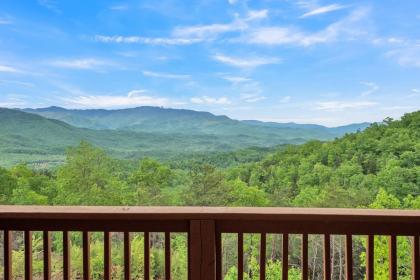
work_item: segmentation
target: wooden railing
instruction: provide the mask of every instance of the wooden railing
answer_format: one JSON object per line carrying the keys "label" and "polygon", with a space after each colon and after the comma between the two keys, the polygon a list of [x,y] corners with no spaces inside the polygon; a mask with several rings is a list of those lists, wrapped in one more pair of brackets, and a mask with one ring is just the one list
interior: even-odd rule
{"label": "wooden railing", "polygon": [[32,280],[32,231],[43,231],[44,280],[51,279],[51,232],[59,231],[63,233],[63,278],[67,280],[71,278],[70,245],[69,232],[82,231],[83,249],[83,279],[90,279],[89,245],[91,232],[104,232],[104,279],[110,279],[111,247],[110,232],[124,232],[124,279],[131,279],[130,270],[130,232],[144,232],[144,280],[150,280],[150,261],[149,232],[165,232],[165,280],[171,279],[171,259],[170,234],[178,232],[188,233],[188,279],[193,280],[222,280],[222,233],[236,233],[238,238],[237,257],[238,279],[243,280],[244,256],[243,240],[246,233],[260,233],[260,280],[266,279],[266,235],[270,233],[282,234],[282,279],[288,280],[289,254],[289,235],[301,234],[301,269],[302,279],[308,279],[308,234],[322,234],[324,241],[323,275],[326,280],[331,279],[331,264],[330,239],[331,235],[345,235],[345,255],[346,279],[353,279],[353,265],[352,236],[357,235],[367,235],[366,254],[366,279],[370,280],[374,279],[375,254],[373,241],[375,235],[389,235],[389,279],[397,279],[397,236],[412,236],[412,279],[420,280],[420,211],[333,209],[269,208],[237,208],[173,207],[45,207],[23,206],[0,206],[0,230],[4,231],[4,279],[9,280],[13,278],[12,255],[13,231],[24,231],[25,280]]}

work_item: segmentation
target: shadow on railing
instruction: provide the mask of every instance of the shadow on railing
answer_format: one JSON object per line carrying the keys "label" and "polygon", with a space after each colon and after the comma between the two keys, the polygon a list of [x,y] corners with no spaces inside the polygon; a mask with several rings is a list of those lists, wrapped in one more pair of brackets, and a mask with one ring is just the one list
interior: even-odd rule
{"label": "shadow on railing", "polygon": [[183,232],[188,234],[188,279],[193,280],[222,280],[222,234],[229,233],[237,234],[237,279],[242,280],[244,276],[244,234],[251,233],[260,234],[259,258],[259,279],[266,279],[266,236],[273,233],[282,235],[281,254],[282,279],[287,280],[289,276],[289,235],[301,235],[300,273],[303,280],[309,279],[308,260],[308,235],[316,234],[323,236],[323,277],[327,280],[331,279],[331,235],[345,235],[345,278],[349,280],[353,279],[353,235],[366,235],[366,279],[370,280],[374,279],[375,260],[374,235],[388,235],[389,253],[389,279],[397,279],[397,236],[412,236],[412,266],[412,279],[420,280],[420,211],[388,210],[274,208],[146,207],[145,207],[49,207],[27,206],[0,206],[0,230],[4,231],[3,246],[4,280],[13,280],[12,247],[14,232],[24,231],[24,274],[26,280],[32,279],[32,231],[43,232],[43,279],[51,279],[51,232],[62,232],[62,277],[66,280],[71,279],[70,232],[82,232],[82,279],[92,279],[90,259],[90,232],[103,232],[103,279],[111,279],[111,232],[123,232],[123,247],[124,279],[131,279],[130,270],[131,263],[130,233],[139,232],[144,233],[143,256],[144,267],[142,276],[144,280],[150,280],[150,232],[164,232],[164,274],[166,280],[171,279],[171,234]]}

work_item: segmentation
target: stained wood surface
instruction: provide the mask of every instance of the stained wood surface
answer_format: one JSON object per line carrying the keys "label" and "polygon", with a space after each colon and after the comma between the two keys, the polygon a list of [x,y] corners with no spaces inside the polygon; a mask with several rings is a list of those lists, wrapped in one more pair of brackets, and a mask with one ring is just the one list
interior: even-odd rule
{"label": "stained wood surface", "polygon": [[0,206],[0,219],[51,219],[55,218],[66,219],[107,219],[111,218],[132,219],[133,217],[145,219],[163,220],[166,219],[195,219],[208,220],[206,219],[247,220],[251,219],[258,220],[273,220],[302,219],[323,220],[327,218],[331,220],[349,221],[347,220],[360,221],[391,220],[395,221],[408,220],[415,218],[420,219],[420,210],[385,210],[363,209],[311,208],[292,208],[270,207],[124,207],[90,206]]}

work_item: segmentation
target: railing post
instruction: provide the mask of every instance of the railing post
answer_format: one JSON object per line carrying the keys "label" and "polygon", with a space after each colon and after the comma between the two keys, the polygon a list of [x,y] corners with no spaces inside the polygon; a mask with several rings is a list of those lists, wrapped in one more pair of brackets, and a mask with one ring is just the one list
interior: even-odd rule
{"label": "railing post", "polygon": [[189,249],[189,280],[216,280],[216,239],[215,220],[191,220],[188,239]]}

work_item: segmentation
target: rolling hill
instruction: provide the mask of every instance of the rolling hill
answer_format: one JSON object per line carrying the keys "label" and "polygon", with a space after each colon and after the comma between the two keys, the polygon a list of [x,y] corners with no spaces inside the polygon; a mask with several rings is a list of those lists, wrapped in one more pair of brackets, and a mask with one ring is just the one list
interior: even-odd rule
{"label": "rolling hill", "polygon": [[331,128],[320,125],[312,124],[280,123],[255,121],[255,120],[240,121],[229,118],[226,116],[218,116],[210,113],[191,110],[144,106],[142,107],[114,110],[93,109],[83,110],[72,110],[59,107],[53,107],[34,109],[24,109],[25,112],[34,113],[48,118],[60,120],[77,127],[96,129],[107,129],[146,132],[171,133],[193,134],[232,135],[238,135],[250,130],[259,133],[275,133],[273,134],[281,133],[283,137],[290,139],[294,138],[311,139],[321,139],[325,140],[341,136],[346,133],[362,130],[369,126],[369,123],[354,124]]}
{"label": "rolling hill", "polygon": [[87,141],[106,150],[113,156],[133,159],[147,156],[163,159],[168,159],[183,155],[198,153],[202,154],[237,150],[252,147],[272,147],[278,145],[292,143],[303,143],[311,139],[332,139],[335,135],[326,131],[302,128],[274,127],[250,124],[230,119],[224,116],[217,116],[204,112],[146,107],[121,110],[68,110],[56,107],[35,110],[37,114],[31,113],[27,110],[0,109],[0,165],[8,166],[21,162],[48,167],[54,166],[63,162],[66,147],[77,145],[81,141]]}

